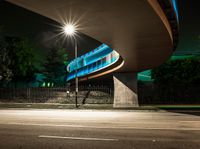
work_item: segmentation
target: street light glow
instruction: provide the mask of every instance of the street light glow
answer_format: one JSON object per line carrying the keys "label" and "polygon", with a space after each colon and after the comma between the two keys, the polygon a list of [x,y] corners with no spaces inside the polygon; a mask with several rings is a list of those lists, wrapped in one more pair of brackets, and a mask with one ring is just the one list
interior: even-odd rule
{"label": "street light glow", "polygon": [[64,33],[69,36],[74,35],[76,31],[76,27],[72,24],[66,24],[63,29],[64,29]]}
{"label": "street light glow", "polygon": [[[78,54],[77,48],[77,44],[76,37],[74,36],[77,30],[77,26],[75,24],[71,23],[66,23],[68,24],[64,24],[62,28],[63,29],[62,34],[63,32],[66,36],[66,37],[68,36],[73,37],[74,41],[75,56],[76,62],[76,68],[77,68],[78,64],[77,63],[77,52]],[[75,95],[75,104],[77,109],[78,105],[77,99],[78,91],[78,84],[77,69],[76,69],[76,73],[75,84],[75,90],[76,88],[75,92],[76,90]]]}

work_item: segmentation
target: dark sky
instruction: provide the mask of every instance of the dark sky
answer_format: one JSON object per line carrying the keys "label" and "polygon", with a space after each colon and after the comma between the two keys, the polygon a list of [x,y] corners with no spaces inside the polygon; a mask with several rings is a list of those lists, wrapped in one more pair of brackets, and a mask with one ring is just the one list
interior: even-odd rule
{"label": "dark sky", "polygon": [[179,9],[180,27],[179,42],[177,51],[175,52],[179,54],[183,53],[182,51],[187,54],[188,53],[194,53],[194,54],[198,53],[200,54],[200,32],[200,0],[178,0],[179,5]]}
{"label": "dark sky", "polygon": [[[51,20],[37,14],[31,12],[27,10],[11,4],[7,2],[0,0],[0,26],[3,26],[3,31],[11,35],[15,35],[27,37],[33,41],[40,48],[39,50],[47,51],[51,47],[52,47],[55,42],[52,41],[57,40],[51,38],[55,33],[55,31],[59,28],[55,28],[52,24],[59,25],[59,24]],[[187,53],[185,54],[192,53],[200,53],[200,48],[197,46],[200,45],[200,39],[198,40],[199,35],[200,37],[200,0],[177,0],[179,5],[178,4],[179,10],[180,27],[179,42],[178,47],[175,53],[178,54]],[[93,39],[85,36],[81,35],[83,37],[79,44],[81,49],[86,49],[90,50],[100,44],[100,43]],[[67,47],[69,53],[71,58],[73,55],[73,51],[70,43],[65,43],[64,46]],[[83,51],[79,50],[79,54],[81,55]]]}
{"label": "dark sky", "polygon": [[[3,27],[3,33],[6,33],[7,35],[16,36],[26,37],[33,42],[34,45],[36,45],[38,52],[45,54],[45,52],[46,52],[55,45],[56,41],[60,41],[62,43],[63,47],[67,48],[67,53],[69,54],[69,58],[72,59],[74,56],[73,42],[70,40],[65,40],[60,36],[59,35],[58,38],[53,37],[57,35],[58,35],[59,31],[60,24],[52,20],[35,13],[32,12],[25,9],[9,3],[5,1],[0,1],[0,26]],[[82,34],[79,34],[78,42],[79,48],[79,55],[82,55],[85,51],[89,51],[97,47],[101,43],[89,37]],[[62,41],[67,41],[65,42]]]}
{"label": "dark sky", "polygon": [[[33,42],[34,45],[36,45],[36,47],[42,48],[46,47],[44,41],[44,46],[41,46],[41,42],[43,42],[43,34],[49,30],[53,29],[53,27],[47,24],[56,23],[46,18],[21,8],[11,4],[4,1],[1,1],[0,4],[0,25],[4,34],[11,36],[15,36],[26,37]],[[43,50],[39,49],[36,50],[42,50],[39,52],[43,52]]]}

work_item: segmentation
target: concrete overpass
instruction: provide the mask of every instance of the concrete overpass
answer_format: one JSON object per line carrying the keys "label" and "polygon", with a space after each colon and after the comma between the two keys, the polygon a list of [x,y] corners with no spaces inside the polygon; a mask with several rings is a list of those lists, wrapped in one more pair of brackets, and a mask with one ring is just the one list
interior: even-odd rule
{"label": "concrete overpass", "polygon": [[178,34],[178,15],[175,0],[126,0],[124,1],[118,0],[46,0],[7,0],[10,2],[34,12],[52,19],[62,24],[67,20],[71,20],[75,22],[79,25],[79,31],[107,45],[116,51],[120,55],[121,59],[114,65],[100,71],[99,70],[89,76],[99,76],[113,72],[114,84],[115,89],[114,98],[114,107],[129,107],[138,106],[137,89],[137,82],[136,73],[148,69],[158,66],[164,62],[169,58],[176,47]]}

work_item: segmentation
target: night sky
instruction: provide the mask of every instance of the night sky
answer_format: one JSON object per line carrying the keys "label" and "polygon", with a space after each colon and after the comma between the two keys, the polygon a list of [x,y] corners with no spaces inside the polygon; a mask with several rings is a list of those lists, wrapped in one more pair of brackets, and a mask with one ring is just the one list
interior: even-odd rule
{"label": "night sky", "polygon": [[188,54],[200,54],[200,10],[199,8],[200,4],[200,0],[178,0],[179,4],[179,9],[180,27],[179,42],[178,47],[176,53],[179,54],[183,54],[181,53]]}
{"label": "night sky", "polygon": [[[58,23],[52,20],[38,14],[32,12],[25,9],[12,4],[5,1],[0,1],[0,27],[2,27],[3,33],[7,35],[14,36],[26,37],[34,44],[36,48],[36,52],[42,53],[40,54],[44,56],[45,56],[45,53],[50,49],[56,45],[54,44],[58,41],[63,45],[61,46],[65,47],[69,56],[69,59],[73,59],[74,55],[73,41],[69,40],[65,40],[60,36],[54,37],[60,33],[60,29],[61,25]],[[78,42],[79,48],[79,55],[82,55],[84,51],[89,51],[95,48],[101,44],[101,43],[97,41],[94,39],[82,34],[79,34]]]}
{"label": "night sky", "polygon": [[[54,21],[39,15],[31,12],[27,10],[4,1],[0,1],[0,26],[3,26],[3,30],[5,34],[27,37],[38,47],[38,51],[43,52],[48,51],[53,45],[57,39],[51,37],[57,33],[58,29],[53,25],[60,25]],[[200,54],[200,10],[199,8],[200,4],[200,0],[178,0],[179,13],[180,25],[179,44],[175,54]],[[83,37],[79,44],[81,49],[85,49],[91,50],[100,44],[100,43],[93,39],[85,36],[81,35]],[[73,52],[72,47],[70,43],[63,43],[63,46],[67,47],[71,59],[73,56]],[[79,50],[79,54],[82,54],[81,50]]]}

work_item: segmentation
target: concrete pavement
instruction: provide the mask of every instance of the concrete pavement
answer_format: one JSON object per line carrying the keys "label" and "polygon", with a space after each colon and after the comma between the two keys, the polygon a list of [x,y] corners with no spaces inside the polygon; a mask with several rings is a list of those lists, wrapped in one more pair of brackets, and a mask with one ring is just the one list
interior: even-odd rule
{"label": "concrete pavement", "polygon": [[196,149],[200,148],[200,117],[196,115],[179,113],[166,112],[128,111],[113,111],[109,110],[105,111],[91,110],[16,110],[0,110],[0,149],[18,148],[22,149],[27,148],[27,149],[32,148],[51,148],[49,149],[58,148],[63,149],[67,148],[88,149],[100,149],[104,148],[115,149],[142,149],[146,148],[151,149],[157,148],[172,149],[181,149],[179,148],[187,149],[189,148]]}

